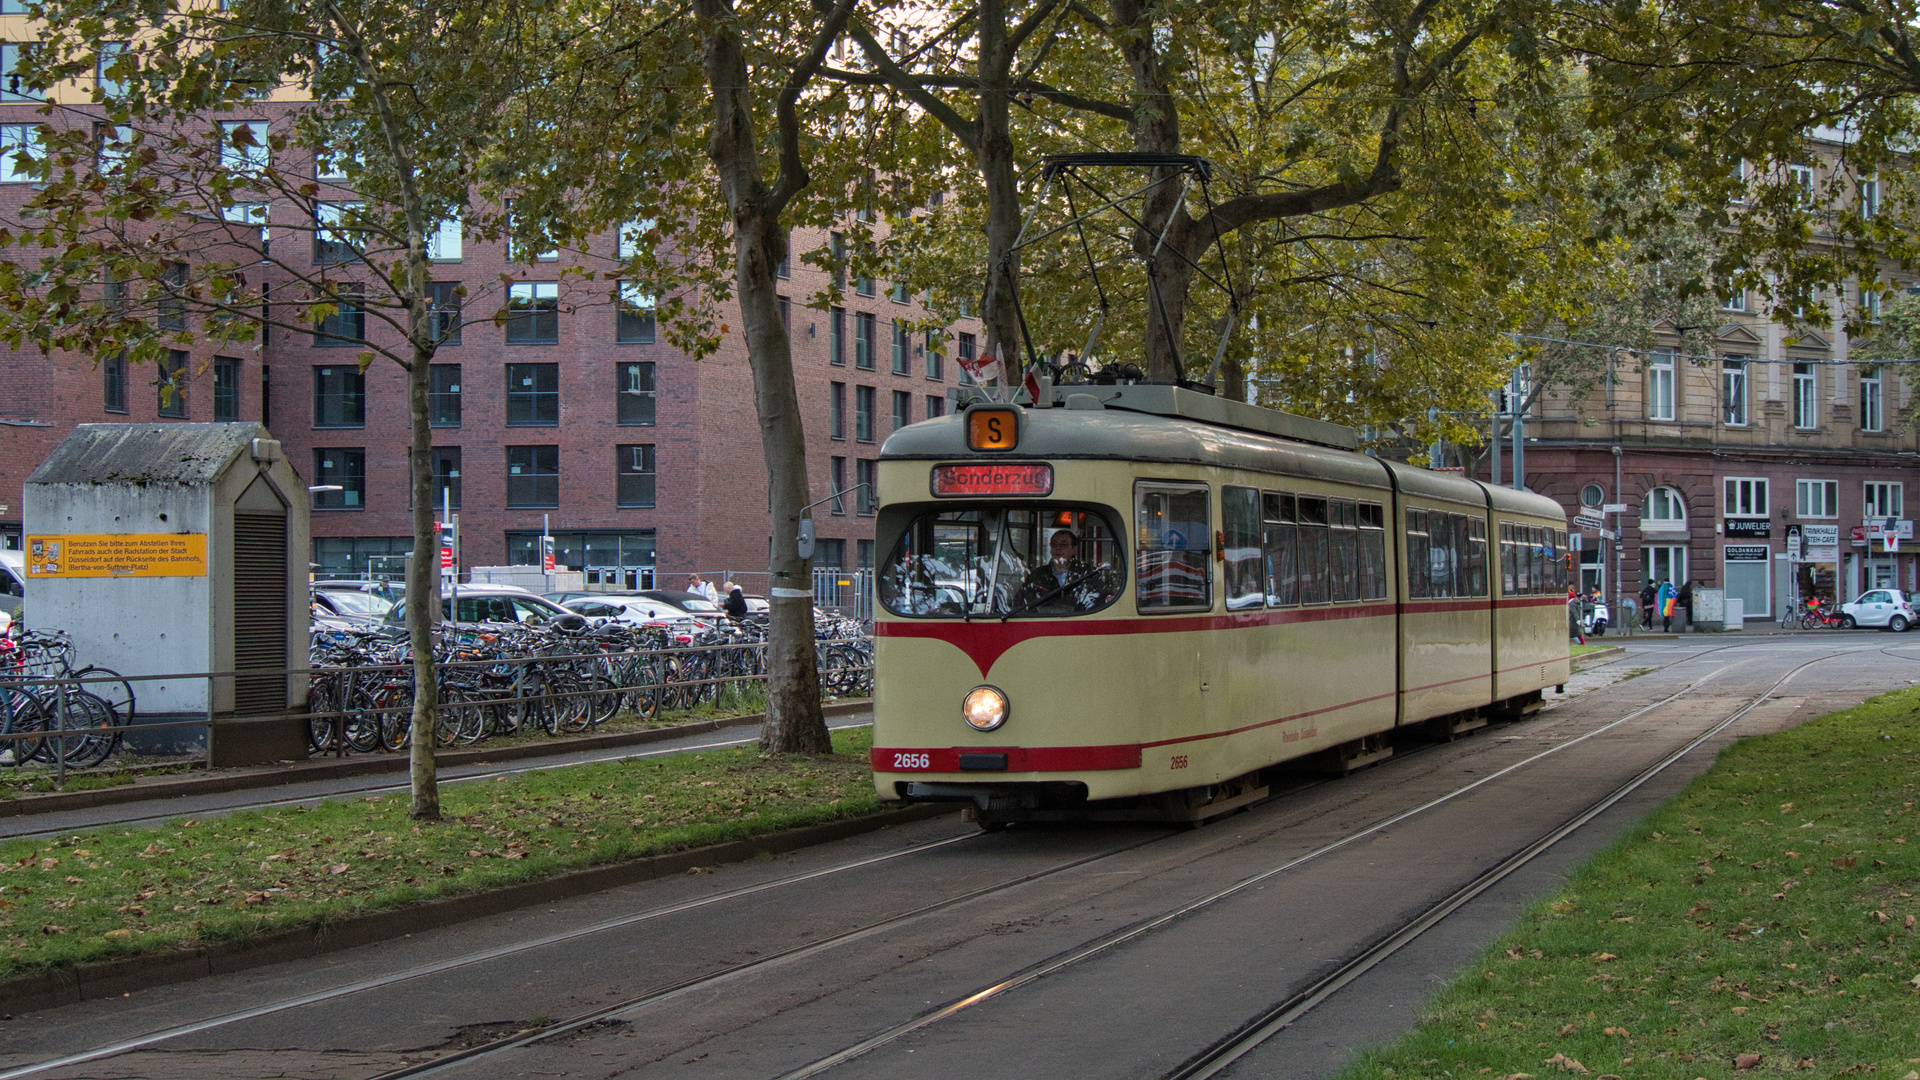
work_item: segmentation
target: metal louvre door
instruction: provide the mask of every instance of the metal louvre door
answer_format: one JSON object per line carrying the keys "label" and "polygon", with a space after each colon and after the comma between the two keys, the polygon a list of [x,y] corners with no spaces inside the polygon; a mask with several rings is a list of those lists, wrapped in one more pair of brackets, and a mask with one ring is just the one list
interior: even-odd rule
{"label": "metal louvre door", "polygon": [[233,550],[234,670],[272,672],[235,678],[234,711],[237,715],[273,714],[285,711],[287,702],[285,669],[287,665],[287,522],[284,514],[234,513]]}

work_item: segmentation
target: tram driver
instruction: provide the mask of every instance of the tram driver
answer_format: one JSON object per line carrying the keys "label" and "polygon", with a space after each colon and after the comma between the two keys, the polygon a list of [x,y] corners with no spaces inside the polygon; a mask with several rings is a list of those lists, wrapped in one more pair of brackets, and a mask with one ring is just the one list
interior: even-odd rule
{"label": "tram driver", "polygon": [[1052,532],[1048,540],[1049,559],[1030,572],[1015,605],[1015,610],[1089,611],[1104,605],[1109,590],[1105,586],[1106,567],[1088,562],[1083,556],[1079,536],[1070,528],[1059,528]]}

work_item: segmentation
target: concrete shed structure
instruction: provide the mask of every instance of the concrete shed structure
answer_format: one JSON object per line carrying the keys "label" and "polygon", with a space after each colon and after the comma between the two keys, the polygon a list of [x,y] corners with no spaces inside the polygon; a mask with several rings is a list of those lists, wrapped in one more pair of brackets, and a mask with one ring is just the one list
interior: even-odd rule
{"label": "concrete shed structure", "polygon": [[217,765],[305,756],[300,723],[238,718],[281,716],[304,703],[307,678],[285,674],[305,664],[310,619],[306,565],[310,542],[307,488],[264,427],[252,423],[80,424],[29,478],[25,487],[25,547],[33,627],[68,631],[80,662],[104,665],[126,676],[236,674],[135,682],[139,713],[214,716],[213,755]]}

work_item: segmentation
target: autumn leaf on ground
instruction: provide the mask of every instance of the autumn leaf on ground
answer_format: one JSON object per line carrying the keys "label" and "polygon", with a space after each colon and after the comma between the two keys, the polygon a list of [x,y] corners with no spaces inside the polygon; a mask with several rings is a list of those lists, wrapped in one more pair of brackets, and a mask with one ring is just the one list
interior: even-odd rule
{"label": "autumn leaf on ground", "polygon": [[1746,1053],[1735,1056],[1734,1065],[1737,1070],[1749,1070],[1757,1067],[1761,1063],[1762,1055],[1754,1053]]}
{"label": "autumn leaf on ground", "polygon": [[1573,1023],[1568,1023],[1559,1030],[1558,1035],[1563,1038],[1570,1035],[1576,1031],[1576,1027]]}
{"label": "autumn leaf on ground", "polygon": [[348,864],[341,863],[329,865],[328,871],[330,875],[339,875],[348,872],[350,868]]}
{"label": "autumn leaf on ground", "polygon": [[1608,1036],[1614,1036],[1625,1037],[1630,1034],[1629,1030],[1622,1027],[1609,1026],[1604,1029],[1603,1033]]}
{"label": "autumn leaf on ground", "polygon": [[1577,1060],[1567,1057],[1561,1053],[1557,1053],[1552,1057],[1545,1060],[1545,1064],[1558,1066],[1561,1070],[1581,1074],[1586,1074],[1590,1071]]}

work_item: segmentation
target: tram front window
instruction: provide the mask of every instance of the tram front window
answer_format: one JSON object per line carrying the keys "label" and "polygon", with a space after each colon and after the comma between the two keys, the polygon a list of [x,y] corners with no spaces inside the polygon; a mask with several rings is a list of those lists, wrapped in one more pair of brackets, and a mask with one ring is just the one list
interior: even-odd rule
{"label": "tram front window", "polygon": [[889,612],[909,616],[989,617],[1056,616],[1093,612],[1114,603],[1124,588],[1124,562],[1111,521],[1094,511],[1025,504],[1017,507],[933,511],[911,521],[877,577],[877,597]]}

